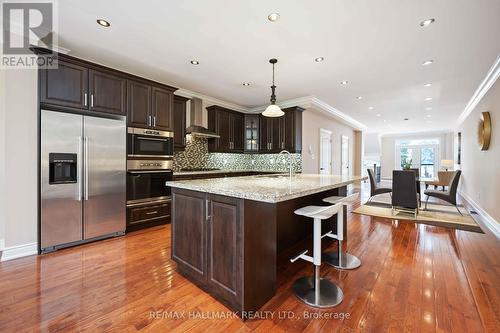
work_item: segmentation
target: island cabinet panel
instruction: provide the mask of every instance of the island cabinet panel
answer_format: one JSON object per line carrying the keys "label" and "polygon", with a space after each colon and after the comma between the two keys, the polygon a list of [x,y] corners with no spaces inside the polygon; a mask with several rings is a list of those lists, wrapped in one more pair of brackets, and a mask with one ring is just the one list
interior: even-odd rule
{"label": "island cabinet panel", "polygon": [[207,232],[207,251],[208,281],[207,286],[211,293],[222,299],[234,308],[240,308],[242,301],[242,221],[241,215],[242,211],[242,200],[222,196],[210,195],[208,200],[209,204],[208,210],[209,220]]}
{"label": "island cabinet panel", "polygon": [[179,270],[200,285],[204,286],[207,280],[206,241],[206,227],[208,218],[206,207],[206,193],[180,190],[175,190],[172,194],[172,220],[176,222],[172,224],[172,258],[177,262]]}
{"label": "island cabinet panel", "polygon": [[89,80],[90,102],[89,109],[93,111],[110,113],[122,115],[126,115],[126,80],[124,77],[116,75],[110,72],[105,72],[92,69],[89,72]]}
{"label": "island cabinet panel", "polygon": [[84,109],[88,109],[88,68],[80,64],[60,59],[58,61],[58,68],[54,69],[40,69],[40,102],[55,105]]}

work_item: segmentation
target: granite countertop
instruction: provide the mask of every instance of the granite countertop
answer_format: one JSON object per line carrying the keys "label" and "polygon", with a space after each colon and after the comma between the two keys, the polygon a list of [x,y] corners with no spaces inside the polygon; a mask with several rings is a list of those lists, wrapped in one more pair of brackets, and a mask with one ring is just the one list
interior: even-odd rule
{"label": "granite countertop", "polygon": [[209,174],[230,173],[254,172],[265,173],[271,173],[269,174],[275,173],[279,173],[281,172],[271,171],[251,170],[235,170],[220,169],[216,170],[206,170],[186,171],[174,171],[173,174],[174,176],[179,175],[177,176],[186,175],[196,175]]}
{"label": "granite countertop", "polygon": [[172,187],[228,196],[264,202],[274,203],[288,200],[348,185],[358,181],[367,179],[367,177],[357,176],[324,175],[314,174],[295,174],[291,181],[288,175],[263,175],[222,178],[174,181],[166,182],[166,185]]}

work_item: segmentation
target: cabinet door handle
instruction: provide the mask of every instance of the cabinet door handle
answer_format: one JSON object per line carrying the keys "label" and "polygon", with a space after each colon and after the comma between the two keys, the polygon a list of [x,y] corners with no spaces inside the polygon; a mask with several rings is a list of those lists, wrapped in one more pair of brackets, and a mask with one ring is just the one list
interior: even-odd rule
{"label": "cabinet door handle", "polygon": [[144,214],[149,215],[153,215],[158,213],[158,211],[150,211],[152,212],[147,212]]}
{"label": "cabinet door handle", "polygon": [[88,94],[86,93],[84,93],[84,106],[87,106],[88,100]]}
{"label": "cabinet door handle", "polygon": [[156,127],[156,116],[153,116],[153,127]]}
{"label": "cabinet door handle", "polygon": [[210,200],[206,199],[206,219],[207,223],[209,221],[211,217],[209,213],[209,210]]}
{"label": "cabinet door handle", "polygon": [[151,115],[148,115],[147,120],[147,125],[150,126],[151,126]]}
{"label": "cabinet door handle", "polygon": [[92,93],[90,96],[90,101],[91,105],[89,106],[94,107],[94,96]]}

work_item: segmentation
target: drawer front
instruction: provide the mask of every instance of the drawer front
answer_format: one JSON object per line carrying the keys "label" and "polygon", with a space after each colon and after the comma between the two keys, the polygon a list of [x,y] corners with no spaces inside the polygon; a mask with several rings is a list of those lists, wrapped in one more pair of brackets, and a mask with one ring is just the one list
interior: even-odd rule
{"label": "drawer front", "polygon": [[168,202],[157,205],[137,208],[130,208],[130,215],[129,224],[131,225],[139,223],[148,222],[155,219],[162,218],[170,216],[171,206],[171,202]]}

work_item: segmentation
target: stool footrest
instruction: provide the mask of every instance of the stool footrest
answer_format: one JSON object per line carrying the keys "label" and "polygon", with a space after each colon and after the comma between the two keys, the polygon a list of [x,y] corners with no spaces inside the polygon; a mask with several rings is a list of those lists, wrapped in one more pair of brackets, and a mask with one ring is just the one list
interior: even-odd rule
{"label": "stool footrest", "polygon": [[331,231],[323,235],[322,236],[321,238],[327,237],[331,238],[339,240],[337,239],[339,239],[338,236],[339,235],[333,234]]}
{"label": "stool footrest", "polygon": [[307,255],[305,254],[309,251],[307,249],[296,256],[289,260],[293,263],[299,259],[302,259],[307,261],[313,263],[313,257]]}

